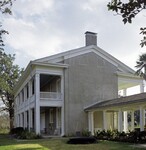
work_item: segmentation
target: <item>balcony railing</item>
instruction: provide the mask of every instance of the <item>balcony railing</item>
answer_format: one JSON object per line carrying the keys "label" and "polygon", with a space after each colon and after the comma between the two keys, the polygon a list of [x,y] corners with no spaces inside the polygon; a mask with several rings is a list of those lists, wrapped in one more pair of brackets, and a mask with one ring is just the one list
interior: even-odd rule
{"label": "balcony railing", "polygon": [[40,92],[40,99],[48,99],[61,100],[62,98],[62,94],[61,93],[53,92]]}

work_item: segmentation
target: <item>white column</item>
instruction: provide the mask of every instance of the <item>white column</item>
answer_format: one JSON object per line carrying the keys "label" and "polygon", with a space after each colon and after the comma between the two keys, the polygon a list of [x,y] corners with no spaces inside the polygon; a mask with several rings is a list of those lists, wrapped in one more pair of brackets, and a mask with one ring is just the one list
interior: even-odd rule
{"label": "white column", "polygon": [[25,111],[24,114],[24,128],[27,128],[27,111]]}
{"label": "white column", "polygon": [[23,112],[22,115],[22,127],[25,128],[24,121],[24,113],[26,112]]}
{"label": "white column", "polygon": [[144,91],[144,82],[142,81],[140,85],[140,93],[143,93]]}
{"label": "white column", "polygon": [[103,128],[106,132],[107,128],[107,122],[106,111],[104,109],[103,114]]}
{"label": "white column", "polygon": [[22,114],[23,113],[19,114],[20,118],[20,122],[19,127],[22,127]]}
{"label": "white column", "polygon": [[40,74],[35,74],[35,95],[36,97],[35,102],[36,100],[35,109],[35,130],[36,134],[40,134]]}
{"label": "white column", "polygon": [[93,136],[94,134],[94,120],[93,113],[95,112],[88,112],[88,123],[89,133],[90,131]]}
{"label": "white column", "polygon": [[117,129],[118,127],[118,126],[117,113],[118,112],[114,112],[114,129]]}
{"label": "white column", "polygon": [[32,112],[31,107],[28,112],[29,117],[29,121],[28,125],[29,127],[29,131],[31,131],[32,125]]}
{"label": "white column", "polygon": [[65,106],[64,108],[65,103],[64,98],[64,77],[62,74],[61,79],[61,90],[62,100],[63,104],[61,108],[61,136],[64,136],[65,134],[65,119],[64,115],[65,115],[64,111],[66,110],[64,110]]}
{"label": "white column", "polygon": [[64,124],[65,126],[64,119],[64,107],[61,107],[61,136],[64,136],[65,133],[64,129],[65,131]]}
{"label": "white column", "polygon": [[119,109],[118,116],[118,131],[121,132],[123,131],[122,127],[123,123],[122,118],[122,111],[123,110]]}
{"label": "white column", "polygon": [[[128,130],[128,126],[127,115],[127,111],[124,111],[123,115],[124,113],[124,132],[127,132]],[[127,96],[127,89],[123,89],[123,96]]]}
{"label": "white column", "polygon": [[134,110],[132,110],[131,113],[131,131],[135,130],[134,129]]}
{"label": "white column", "polygon": [[124,132],[127,132],[128,130],[128,124],[127,115],[127,111],[124,111]]}
{"label": "white column", "polygon": [[140,109],[140,131],[144,131],[144,110],[141,106]]}

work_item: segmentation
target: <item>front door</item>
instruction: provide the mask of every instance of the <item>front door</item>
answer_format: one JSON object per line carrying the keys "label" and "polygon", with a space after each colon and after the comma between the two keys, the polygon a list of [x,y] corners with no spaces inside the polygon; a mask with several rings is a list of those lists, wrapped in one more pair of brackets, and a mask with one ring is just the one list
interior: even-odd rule
{"label": "front door", "polygon": [[55,113],[55,108],[50,108],[49,111],[49,116],[48,120],[49,118],[48,131],[49,136],[50,135],[54,135],[54,133],[56,126],[56,121],[55,120],[56,116],[55,118],[56,111]]}

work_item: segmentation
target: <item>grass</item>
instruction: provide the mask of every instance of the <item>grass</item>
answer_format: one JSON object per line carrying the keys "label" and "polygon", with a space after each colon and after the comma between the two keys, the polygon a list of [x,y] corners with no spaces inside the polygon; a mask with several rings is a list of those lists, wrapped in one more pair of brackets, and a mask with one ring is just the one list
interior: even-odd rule
{"label": "grass", "polygon": [[10,130],[6,128],[2,128],[4,129],[0,128],[0,134],[8,134]]}
{"label": "grass", "polygon": [[3,134],[3,136],[1,133],[0,138],[0,150],[91,150],[116,150],[120,149],[125,150],[142,150],[142,148],[138,148],[131,144],[123,143],[114,142],[106,141],[100,141],[96,144],[90,144],[80,145],[76,145],[66,144],[67,138],[56,138],[48,139],[30,140],[20,140],[12,139],[8,136],[10,135]]}

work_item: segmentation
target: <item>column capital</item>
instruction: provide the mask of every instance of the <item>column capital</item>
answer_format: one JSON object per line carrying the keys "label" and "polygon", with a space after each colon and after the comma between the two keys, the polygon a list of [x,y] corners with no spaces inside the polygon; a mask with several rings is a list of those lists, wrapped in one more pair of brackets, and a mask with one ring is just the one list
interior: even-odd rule
{"label": "column capital", "polygon": [[35,73],[35,77],[39,77],[40,75],[40,73]]}
{"label": "column capital", "polygon": [[142,109],[144,109],[144,106],[139,106],[140,111]]}
{"label": "column capital", "polygon": [[118,112],[122,112],[122,108],[120,108],[119,107]]}

